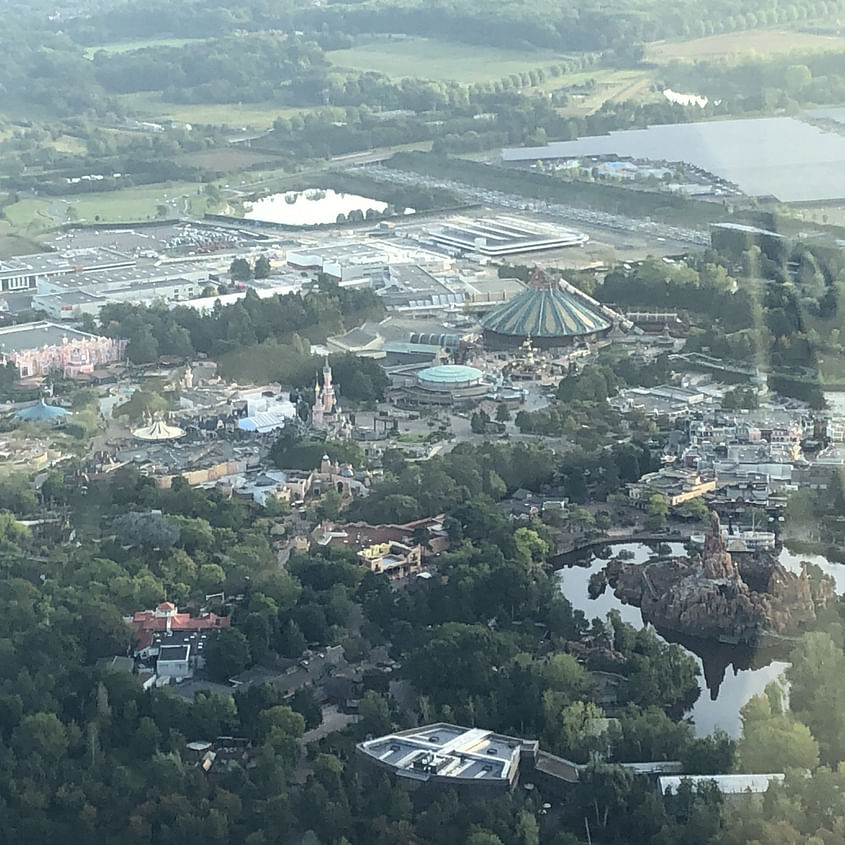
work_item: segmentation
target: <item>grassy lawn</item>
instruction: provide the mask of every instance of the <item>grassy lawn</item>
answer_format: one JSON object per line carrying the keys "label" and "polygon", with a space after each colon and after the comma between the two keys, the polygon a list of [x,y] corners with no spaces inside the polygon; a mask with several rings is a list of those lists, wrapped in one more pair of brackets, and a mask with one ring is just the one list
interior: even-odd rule
{"label": "grassy lawn", "polygon": [[43,247],[36,241],[20,236],[14,232],[11,224],[5,220],[0,220],[0,259],[7,258],[18,255],[30,254],[42,251]]}
{"label": "grassy lawn", "polygon": [[463,43],[453,43],[421,38],[390,40],[385,38],[348,49],[327,52],[327,57],[337,66],[355,70],[380,72],[392,78],[412,77],[443,81],[452,80],[467,84],[496,80],[508,75],[557,63],[562,57],[550,51],[530,51],[479,46]]}
{"label": "grassy lawn", "polygon": [[597,110],[606,101],[620,101],[628,99],[642,100],[655,99],[655,94],[649,90],[654,78],[654,72],[647,69],[617,69],[599,67],[546,80],[534,90],[554,91],[571,86],[581,85],[591,79],[595,81],[595,87],[588,93],[581,95],[571,95],[569,105],[559,111],[563,114],[573,116],[584,116]]}
{"label": "grassy lawn", "polygon": [[29,233],[51,227],[57,222],[50,216],[47,211],[50,205],[50,201],[41,199],[27,198],[5,207],[3,211],[4,216],[16,230]]}
{"label": "grassy lawn", "polygon": [[674,60],[693,62],[702,60],[747,58],[753,55],[764,56],[790,52],[796,50],[845,50],[845,38],[779,30],[755,29],[706,37],[683,42],[654,42],[647,47],[647,60],[658,63],[667,63]]}
{"label": "grassy lawn", "polygon": [[110,53],[115,53],[126,52],[151,47],[181,47],[187,44],[205,39],[181,38],[167,38],[163,39],[153,39],[124,41],[107,43],[85,48],[85,56],[90,59],[100,50]]}
{"label": "grassy lawn", "polygon": [[159,94],[152,92],[141,92],[122,96],[119,99],[140,118],[156,121],[170,120],[194,124],[206,124],[262,130],[271,127],[276,118],[305,112],[311,109],[285,107],[274,104],[249,103],[241,104],[179,104],[163,102]]}
{"label": "grassy lawn", "polygon": [[[109,192],[69,195],[47,199],[27,198],[5,208],[4,213],[9,222],[20,232],[28,233],[74,220],[92,222],[98,217],[101,222],[126,222],[155,219],[157,215],[157,205],[167,205],[170,217],[183,216],[185,212],[201,214],[205,209],[205,198],[197,196],[197,185],[190,183],[163,183]],[[73,212],[69,217],[68,210],[72,208]]]}

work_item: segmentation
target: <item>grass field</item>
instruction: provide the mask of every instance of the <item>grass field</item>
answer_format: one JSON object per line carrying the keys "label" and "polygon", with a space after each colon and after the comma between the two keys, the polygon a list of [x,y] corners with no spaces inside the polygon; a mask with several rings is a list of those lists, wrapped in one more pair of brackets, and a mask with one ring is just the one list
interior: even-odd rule
{"label": "grass field", "polygon": [[261,130],[271,127],[275,119],[280,116],[286,117],[311,110],[300,108],[292,108],[271,104],[179,104],[163,102],[159,94],[148,92],[141,92],[136,94],[124,95],[119,98],[126,107],[130,109],[140,118],[158,121],[169,120],[193,124],[227,125],[228,127]]}
{"label": "grass field", "polygon": [[108,53],[115,53],[126,52],[151,47],[181,47],[187,44],[205,39],[181,38],[167,38],[165,39],[154,39],[114,42],[88,47],[85,50],[85,56],[90,59],[98,52],[102,50]]}
{"label": "grass field", "polygon": [[273,156],[237,147],[230,146],[221,148],[211,149],[188,153],[179,159],[180,163],[217,171],[232,172],[250,169],[259,165],[270,167],[277,163]]}
{"label": "grass field", "polygon": [[119,191],[72,195],[50,198],[27,198],[4,208],[6,219],[20,232],[31,233],[74,220],[92,222],[98,217],[101,222],[118,222],[156,219],[158,205],[166,205],[169,210],[168,216],[173,217],[191,213],[202,214],[205,210],[205,197],[197,195],[198,186],[191,183],[165,183],[154,185],[129,188]]}
{"label": "grass field", "polygon": [[771,55],[799,50],[845,50],[845,38],[779,30],[756,29],[701,38],[683,42],[655,42],[647,46],[647,60],[658,63],[667,63],[674,60],[693,62],[702,60],[725,59]]}
{"label": "grass field", "polygon": [[0,220],[0,260],[18,255],[30,254],[42,251],[43,247],[39,245],[37,241],[22,237],[14,232],[11,224],[5,220]]}
{"label": "grass field", "polygon": [[561,114],[572,116],[584,116],[597,110],[606,101],[638,100],[653,99],[655,95],[648,89],[655,77],[654,70],[642,69],[618,69],[597,67],[555,78],[547,79],[533,90],[550,92],[571,86],[582,85],[589,80],[595,80],[595,87],[587,94],[571,96],[569,105],[559,110]]}
{"label": "grass field", "polygon": [[499,79],[505,76],[557,63],[562,57],[550,51],[505,49],[417,38],[390,40],[385,38],[348,49],[327,52],[327,57],[337,66],[355,70],[380,72],[392,78],[412,77],[443,81],[452,80],[469,84]]}

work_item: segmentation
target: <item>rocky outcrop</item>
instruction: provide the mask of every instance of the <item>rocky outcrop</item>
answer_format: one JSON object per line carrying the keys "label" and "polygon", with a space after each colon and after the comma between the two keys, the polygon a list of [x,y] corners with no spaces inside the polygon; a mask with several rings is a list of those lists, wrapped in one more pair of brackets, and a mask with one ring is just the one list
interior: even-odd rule
{"label": "rocky outcrop", "polygon": [[[826,576],[813,580],[804,567],[799,574],[788,571],[772,555],[760,554],[738,565],[727,551],[721,536],[718,516],[714,513],[711,522],[711,530],[701,555],[669,558],[643,564],[613,562],[605,571],[608,583],[622,601],[640,607],[644,619],[654,625],[699,638],[716,639],[726,642],[756,644],[767,637],[787,636],[796,633],[815,620],[817,611],[836,599],[833,580]],[[743,578],[744,570],[755,590]]]}

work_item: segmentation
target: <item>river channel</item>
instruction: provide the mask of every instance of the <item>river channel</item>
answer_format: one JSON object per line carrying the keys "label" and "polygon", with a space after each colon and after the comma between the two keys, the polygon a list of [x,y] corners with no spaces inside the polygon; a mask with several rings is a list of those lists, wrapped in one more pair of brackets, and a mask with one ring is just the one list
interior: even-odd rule
{"label": "river channel", "polygon": [[[657,630],[666,641],[679,642],[699,663],[701,694],[688,715],[694,720],[697,735],[706,736],[718,726],[735,737],[740,734],[740,709],[753,696],[762,692],[767,684],[778,677],[788,666],[786,654],[681,637]],[[610,610],[617,609],[623,620],[640,629],[644,624],[639,608],[624,604],[616,598],[609,587],[601,597],[590,599],[588,592],[590,576],[604,567],[611,556],[625,549],[634,555],[633,562],[642,563],[655,555],[655,550],[643,543],[609,545],[594,553],[587,552],[582,563],[566,567],[555,572],[563,593],[576,609],[580,609],[589,620],[597,617],[604,618]],[[845,566],[831,563],[824,558],[812,555],[792,555],[784,549],[778,558],[786,568],[798,571],[801,561],[806,560],[816,564],[835,579],[837,594],[845,593]],[[671,555],[685,555],[685,549],[681,543],[670,543]]]}

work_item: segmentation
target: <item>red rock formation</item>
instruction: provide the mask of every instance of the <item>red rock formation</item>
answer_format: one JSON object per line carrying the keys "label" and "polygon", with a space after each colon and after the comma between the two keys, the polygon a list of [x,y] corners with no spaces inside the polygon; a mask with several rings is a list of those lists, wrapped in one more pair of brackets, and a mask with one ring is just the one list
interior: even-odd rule
{"label": "red rock formation", "polygon": [[[811,581],[805,568],[799,575],[788,571],[771,555],[757,555],[738,566],[726,550],[721,536],[718,515],[712,514],[710,531],[701,556],[679,557],[642,564],[616,563],[606,569],[608,581],[622,601],[640,607],[645,620],[655,625],[700,638],[710,638],[755,644],[765,635],[790,635],[816,619],[816,611],[836,599],[833,581],[825,576],[821,581]],[[753,591],[742,578],[741,569],[748,569],[752,583],[767,585],[764,592]]]}

